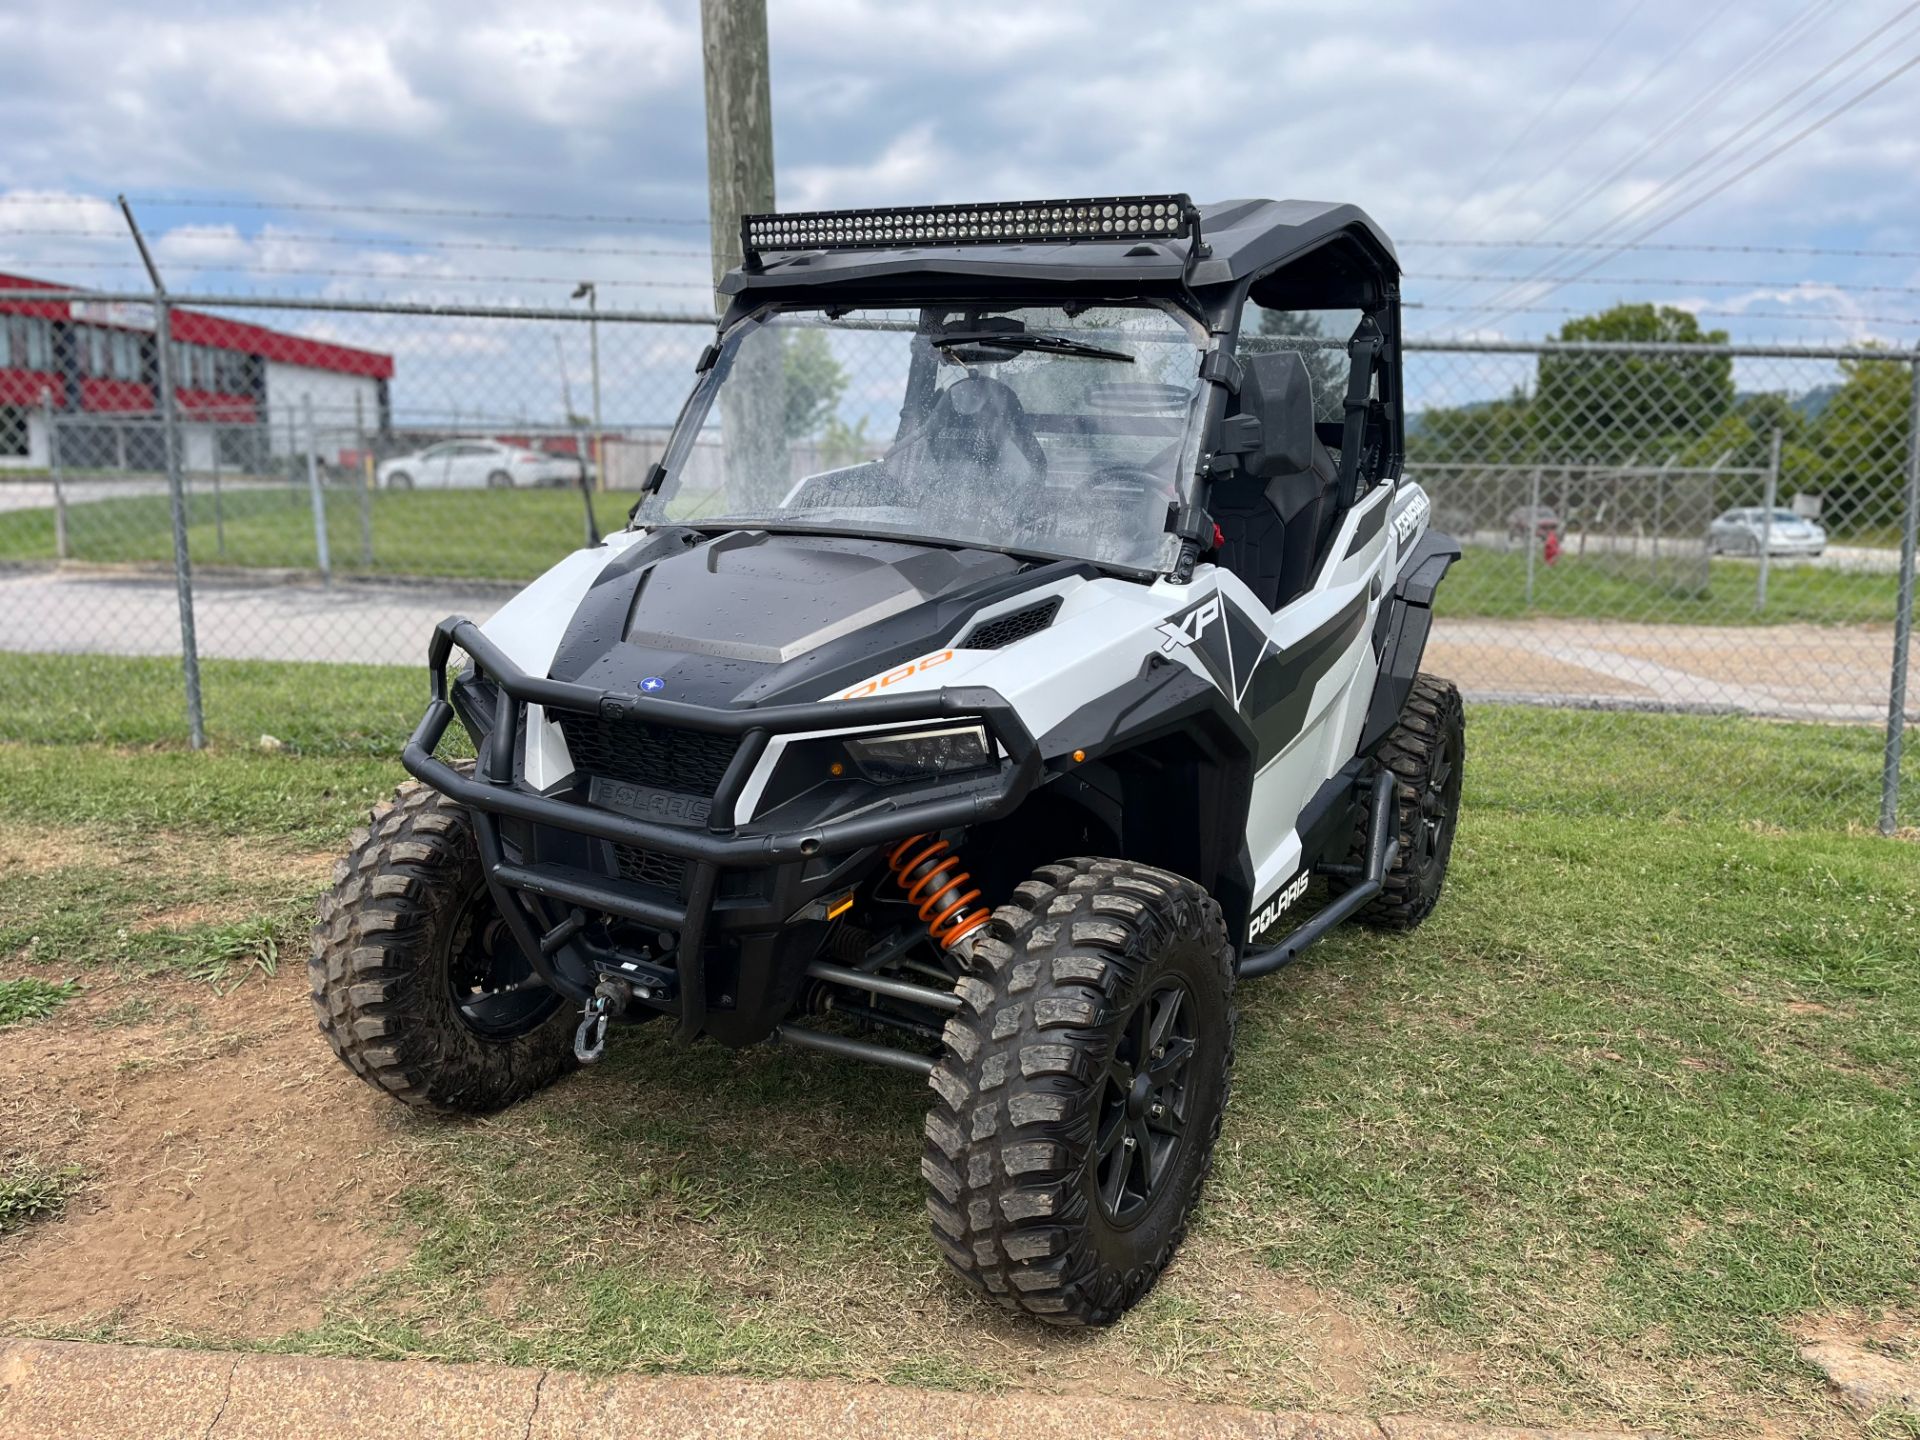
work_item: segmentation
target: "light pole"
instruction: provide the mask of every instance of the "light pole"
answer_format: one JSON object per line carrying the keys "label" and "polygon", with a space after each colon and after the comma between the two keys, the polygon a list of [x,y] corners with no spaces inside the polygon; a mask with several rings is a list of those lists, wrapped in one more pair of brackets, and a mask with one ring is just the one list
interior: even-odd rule
{"label": "light pole", "polygon": [[580,282],[573,293],[572,299],[586,298],[589,310],[593,435],[592,450],[595,467],[595,487],[604,491],[606,484],[603,460],[600,370],[597,321],[597,285],[593,282]]}

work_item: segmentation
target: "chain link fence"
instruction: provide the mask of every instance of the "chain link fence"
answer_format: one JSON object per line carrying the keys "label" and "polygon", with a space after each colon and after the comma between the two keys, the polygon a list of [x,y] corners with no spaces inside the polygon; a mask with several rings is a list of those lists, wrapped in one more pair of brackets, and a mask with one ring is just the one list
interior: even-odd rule
{"label": "chain link fence", "polygon": [[[418,665],[431,624],[454,610],[481,617],[571,549],[624,522],[665,442],[712,330],[710,317],[625,311],[521,310],[181,297],[162,315],[148,297],[0,294],[0,652],[182,656],[183,613],[190,608],[196,658]],[[1751,812],[1894,829],[1920,816],[1920,766],[1902,760],[1905,727],[1920,719],[1920,686],[1910,686],[1919,352],[1839,347],[1422,342],[1406,354],[1407,471],[1432,493],[1436,524],[1462,539],[1467,553],[1444,588],[1427,662],[1481,702],[1559,711],[1564,741],[1653,712],[1687,715],[1724,736],[1728,787],[1772,787]],[[880,455],[892,434],[873,397],[902,337],[879,329],[787,346],[781,419],[797,475]],[[1784,783],[1751,767],[1759,721],[1829,726],[1848,760]],[[1667,762],[1660,730],[1647,729],[1647,766]],[[174,384],[172,413],[159,403],[163,357]]]}

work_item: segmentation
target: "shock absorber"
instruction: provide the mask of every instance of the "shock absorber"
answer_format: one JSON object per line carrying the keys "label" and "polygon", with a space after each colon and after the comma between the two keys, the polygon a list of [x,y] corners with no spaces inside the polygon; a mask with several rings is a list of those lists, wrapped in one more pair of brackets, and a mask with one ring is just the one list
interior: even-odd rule
{"label": "shock absorber", "polygon": [[944,839],[924,833],[910,836],[887,852],[886,864],[936,943],[950,950],[988,921],[990,910],[976,904],[982,892],[968,888],[971,874],[962,868],[960,857]]}

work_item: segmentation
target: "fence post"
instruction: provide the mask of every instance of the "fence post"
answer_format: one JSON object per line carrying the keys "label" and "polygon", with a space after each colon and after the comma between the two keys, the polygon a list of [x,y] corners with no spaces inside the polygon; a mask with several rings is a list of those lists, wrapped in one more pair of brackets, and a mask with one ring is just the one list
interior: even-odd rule
{"label": "fence post", "polygon": [[205,748],[206,740],[194,616],[189,547],[180,446],[177,397],[174,385],[170,300],[130,206],[123,194],[118,201],[154,290],[157,373],[168,487],[175,577],[180,626],[184,685],[191,749]]}
{"label": "fence post", "polygon": [[355,455],[356,469],[359,473],[357,483],[362,570],[370,572],[374,563],[371,521],[371,490],[374,472],[366,452],[363,399],[357,388],[354,398],[355,426]]}
{"label": "fence post", "polygon": [[318,442],[310,393],[302,396],[302,409],[307,441],[307,478],[314,526],[317,561],[324,580],[330,584],[331,570],[328,530],[324,499],[319,475]]}
{"label": "fence post", "polygon": [[1764,487],[1764,504],[1755,607],[1757,612],[1764,612],[1767,602],[1773,510],[1776,506],[1781,463],[1782,431],[1776,426],[1772,432],[1769,464]]}
{"label": "fence post", "polygon": [[191,749],[204,748],[206,740],[194,618],[190,556],[176,394],[174,388],[170,304],[163,291],[156,300],[156,327],[159,383],[161,391],[164,453],[167,473],[178,609],[180,620],[183,667]]}
{"label": "fence post", "polygon": [[1910,362],[1912,377],[1906,478],[1888,722],[1884,757],[1879,827],[1883,834],[1892,835],[1896,828],[1910,651],[1913,633],[1917,533],[1920,529],[1920,361]]}
{"label": "fence post", "polygon": [[212,428],[212,481],[216,535],[216,547],[218,556],[224,559],[226,554],[221,471],[221,428],[216,424]]}
{"label": "fence post", "polygon": [[56,559],[65,562],[69,557],[68,517],[64,497],[62,464],[59,452],[56,419],[50,390],[43,388],[41,395],[43,413],[47,434],[48,460],[54,500]]}
{"label": "fence post", "polygon": [[1539,530],[1539,512],[1541,481],[1540,471],[1536,466],[1531,476],[1529,506],[1527,514],[1525,600],[1525,608],[1531,612],[1534,602],[1535,576],[1535,553],[1540,541]]}

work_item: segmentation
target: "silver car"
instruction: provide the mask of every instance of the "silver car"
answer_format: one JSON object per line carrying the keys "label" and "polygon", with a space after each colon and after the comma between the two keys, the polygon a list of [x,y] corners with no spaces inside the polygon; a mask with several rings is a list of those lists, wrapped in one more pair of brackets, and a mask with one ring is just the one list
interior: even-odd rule
{"label": "silver car", "polygon": [[1764,546],[1768,554],[1776,556],[1819,556],[1827,544],[1826,532],[1818,523],[1784,509],[1767,510],[1761,507],[1729,509],[1711,522],[1708,538],[1708,550],[1714,554],[1759,556]]}

